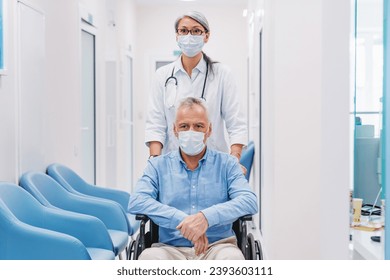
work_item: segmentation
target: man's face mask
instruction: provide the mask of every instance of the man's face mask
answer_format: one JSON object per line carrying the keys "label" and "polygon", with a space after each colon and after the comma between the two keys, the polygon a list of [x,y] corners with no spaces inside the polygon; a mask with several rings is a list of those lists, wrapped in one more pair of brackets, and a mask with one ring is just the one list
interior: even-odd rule
{"label": "man's face mask", "polygon": [[188,155],[192,156],[200,154],[203,150],[205,146],[204,140],[205,134],[204,132],[199,132],[191,130],[187,130],[189,131],[182,131],[178,132],[178,138],[180,147],[183,152]]}

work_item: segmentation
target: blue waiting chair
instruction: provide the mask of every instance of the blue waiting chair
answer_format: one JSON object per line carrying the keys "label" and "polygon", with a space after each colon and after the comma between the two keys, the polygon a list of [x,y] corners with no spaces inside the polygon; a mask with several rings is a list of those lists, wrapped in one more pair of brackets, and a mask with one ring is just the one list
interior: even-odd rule
{"label": "blue waiting chair", "polygon": [[49,165],[47,169],[47,174],[57,181],[59,183],[67,190],[72,193],[80,195],[84,195],[96,197],[109,200],[114,201],[120,205],[123,212],[127,217],[128,226],[128,230],[129,236],[133,235],[137,231],[139,227],[140,222],[135,220],[135,216],[127,212],[128,205],[130,197],[129,193],[124,191],[105,187],[102,187],[90,184],[82,178],[74,171],[70,168],[64,165],[58,163],[54,163]]}
{"label": "blue waiting chair", "polygon": [[246,147],[243,150],[240,160],[240,164],[244,166],[247,170],[247,172],[245,176],[248,181],[249,181],[250,176],[254,158],[254,153],[255,151],[254,146],[254,142],[252,141],[250,141]]}
{"label": "blue waiting chair", "polygon": [[55,209],[48,208],[39,203],[33,196],[19,186],[9,183],[2,182],[0,185],[0,259],[5,260],[97,260],[111,260],[115,259],[112,242],[104,225],[101,221],[93,217]]}
{"label": "blue waiting chair", "polygon": [[42,204],[48,207],[54,207],[70,211],[84,214],[94,216],[101,220],[105,225],[113,243],[115,256],[121,258],[121,254],[125,249],[129,240],[128,234],[127,219],[120,207],[116,203],[109,201],[104,201],[90,197],[83,197],[71,193],[66,190],[56,181],[47,174],[40,172],[26,172],[21,176],[20,185],[29,192]]}

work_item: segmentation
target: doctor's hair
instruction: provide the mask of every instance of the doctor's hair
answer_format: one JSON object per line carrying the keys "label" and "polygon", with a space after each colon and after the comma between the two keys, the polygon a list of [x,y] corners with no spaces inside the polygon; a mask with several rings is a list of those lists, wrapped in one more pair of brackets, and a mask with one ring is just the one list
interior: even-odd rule
{"label": "doctor's hair", "polygon": [[209,33],[210,29],[209,24],[206,17],[201,13],[197,11],[189,11],[179,16],[175,21],[174,25],[175,31],[177,31],[179,23],[184,17],[188,17],[196,21],[200,24],[202,25],[206,32],[207,33]]}
{"label": "doctor's hair", "polygon": [[[184,108],[191,108],[195,105],[198,105],[202,107],[207,117],[208,122],[210,122],[210,120],[209,111],[206,102],[205,103],[204,99],[195,97],[186,97],[179,102],[179,106],[177,108],[177,112],[181,109]],[[177,113],[176,115],[177,118]]]}
{"label": "doctor's hair", "polygon": [[213,64],[217,63],[219,62],[214,61],[202,51],[203,57],[205,61],[208,66],[209,70],[211,74],[214,74],[214,69]]}

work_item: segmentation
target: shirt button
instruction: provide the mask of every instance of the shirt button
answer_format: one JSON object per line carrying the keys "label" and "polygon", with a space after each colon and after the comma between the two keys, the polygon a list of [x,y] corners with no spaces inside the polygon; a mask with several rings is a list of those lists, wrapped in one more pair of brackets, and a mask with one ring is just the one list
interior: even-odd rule
{"label": "shirt button", "polygon": [[195,205],[192,205],[192,208],[195,209]]}
{"label": "shirt button", "polygon": [[192,187],[194,190],[196,186],[194,185]]}

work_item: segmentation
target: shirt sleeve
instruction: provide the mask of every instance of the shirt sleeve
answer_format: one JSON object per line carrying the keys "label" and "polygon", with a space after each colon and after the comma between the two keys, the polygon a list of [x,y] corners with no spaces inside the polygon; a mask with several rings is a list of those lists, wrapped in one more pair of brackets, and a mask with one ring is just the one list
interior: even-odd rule
{"label": "shirt sleeve", "polygon": [[223,225],[232,223],[240,217],[247,215],[253,215],[257,213],[258,209],[256,195],[251,190],[247,180],[244,176],[238,162],[231,157],[228,164],[227,169],[228,201],[214,205],[201,211],[205,216],[208,221],[209,227],[216,225]]}
{"label": "shirt sleeve", "polygon": [[147,146],[149,142],[154,141],[158,141],[164,145],[166,137],[167,128],[167,124],[165,116],[164,99],[164,89],[165,91],[164,82],[165,72],[161,68],[156,71],[153,81],[150,95],[148,104],[146,120],[145,125],[145,143]]}
{"label": "shirt sleeve", "polygon": [[176,229],[176,226],[188,215],[183,212],[173,207],[160,203],[157,199],[159,194],[158,181],[158,174],[150,160],[149,160],[143,175],[137,183],[136,190],[134,194],[130,196],[128,211],[132,214],[143,214],[148,216],[158,225],[165,228]]}
{"label": "shirt sleeve", "polygon": [[237,144],[241,144],[246,145],[248,141],[247,124],[244,114],[241,108],[240,101],[240,96],[236,82],[236,81],[231,71],[223,65],[219,71],[223,71],[222,77],[223,81],[223,91],[221,103],[222,117],[225,121],[227,130],[229,137],[230,145]]}

